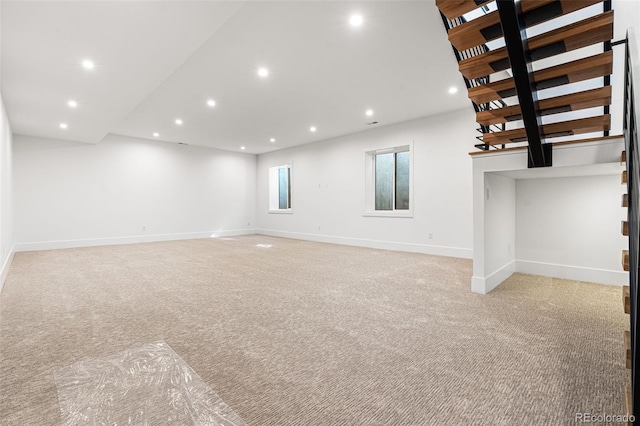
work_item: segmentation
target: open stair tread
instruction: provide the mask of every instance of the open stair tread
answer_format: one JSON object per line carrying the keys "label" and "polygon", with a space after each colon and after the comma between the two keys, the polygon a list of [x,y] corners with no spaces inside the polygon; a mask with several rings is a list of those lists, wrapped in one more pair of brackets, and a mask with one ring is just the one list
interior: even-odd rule
{"label": "open stair tread", "polygon": [[623,194],[622,197],[622,207],[628,207],[628,194]]}
{"label": "open stair tread", "polygon": [[[540,59],[613,39],[613,11],[608,11],[603,13],[553,30],[528,39],[529,53],[533,60]],[[506,47],[502,47],[464,60],[459,62],[459,71],[468,79],[474,79],[486,76],[509,68],[510,66]]]}
{"label": "open stair tread", "polygon": [[[573,120],[543,125],[542,130],[545,138],[549,138],[579,134],[605,131],[610,129],[610,114],[604,114],[604,115]],[[516,142],[521,142],[526,140],[526,128],[519,128],[498,132],[485,133],[483,136],[483,143],[491,145],[499,145]]]}
{"label": "open stair tread", "polygon": [[491,0],[436,0],[436,5],[441,12],[449,19],[452,20],[456,18],[472,11],[475,9],[480,7],[484,4],[488,3]]}
{"label": "open stair tread", "polygon": [[[611,86],[605,86],[603,87],[542,100],[538,103],[541,115],[548,115],[608,105],[611,103]],[[476,112],[476,121],[481,125],[487,126],[521,119],[521,112],[519,104],[506,107]]]}
{"label": "open stair tread", "polygon": [[623,250],[622,253],[622,265],[624,270],[627,271],[629,270],[629,251],[627,250]]}
{"label": "open stair tread", "polygon": [[622,287],[622,294],[624,310],[625,314],[630,314],[630,287],[627,285]]}
{"label": "open stair tread", "polygon": [[626,368],[630,369],[631,367],[631,339],[630,332],[625,330],[624,335],[624,344],[625,358],[625,362]]}
{"label": "open stair tread", "polygon": [[[502,29],[500,23],[499,13],[494,11],[450,29],[448,35],[450,43],[458,50],[461,51],[469,49],[495,39],[502,37]],[[527,27],[541,23],[588,6],[602,2],[602,0],[522,0],[521,5],[524,16],[524,20]]]}
{"label": "open stair tread", "polygon": [[[581,81],[612,74],[613,58],[613,51],[607,51],[607,52],[540,70],[533,73],[533,79],[536,84],[538,90]],[[483,85],[475,87],[469,89],[468,94],[472,102],[479,104],[490,102],[515,95],[515,84],[513,78],[508,78]]]}

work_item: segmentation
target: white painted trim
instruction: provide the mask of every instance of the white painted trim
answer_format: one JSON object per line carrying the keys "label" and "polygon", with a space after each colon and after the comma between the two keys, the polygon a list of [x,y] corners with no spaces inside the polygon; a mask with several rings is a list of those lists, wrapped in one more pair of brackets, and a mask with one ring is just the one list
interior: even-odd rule
{"label": "white painted trim", "polygon": [[516,260],[516,272],[551,277],[580,281],[583,281],[617,286],[628,285],[629,281],[628,272],[566,265],[520,260]]}
{"label": "white painted trim", "polygon": [[514,259],[496,271],[484,278],[473,276],[472,278],[471,287],[472,292],[482,294],[486,294],[494,289],[508,278],[514,273],[516,272],[516,262]]}
{"label": "white painted trim", "polygon": [[166,234],[143,235],[120,237],[54,241],[20,243],[16,244],[14,248],[15,252],[33,251],[72,248],[109,245],[130,244],[150,242],[168,241],[235,236],[255,234],[256,229],[243,229],[241,230],[226,230],[205,232],[201,232]]}
{"label": "white painted trim", "polygon": [[384,211],[381,210],[377,211],[367,211],[361,216],[366,217],[388,217],[409,218],[414,218],[413,211],[409,210],[396,210]]}
{"label": "white painted trim", "polygon": [[14,258],[14,256],[16,249],[15,245],[13,246],[11,250],[0,271],[0,292],[2,291],[3,287]]}
{"label": "white painted trim", "polygon": [[406,243],[376,240],[334,236],[328,235],[303,233],[264,229],[256,229],[256,234],[296,239],[337,244],[372,248],[397,251],[402,251],[419,253],[442,256],[454,257],[472,259],[472,249],[455,247],[440,246],[412,243]]}

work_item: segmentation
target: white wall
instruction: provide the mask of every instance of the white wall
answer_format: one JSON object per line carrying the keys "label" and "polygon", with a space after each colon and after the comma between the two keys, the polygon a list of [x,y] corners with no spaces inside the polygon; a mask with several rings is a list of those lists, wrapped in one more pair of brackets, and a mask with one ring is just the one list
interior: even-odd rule
{"label": "white wall", "polygon": [[[602,141],[559,146],[553,148],[553,167],[527,169],[527,150],[497,152],[473,156],[473,184],[474,222],[472,291],[485,294],[492,290],[513,272],[528,273],[608,284],[621,285],[628,281],[628,275],[620,266],[621,251],[625,246],[626,240],[620,236],[620,222],[626,213],[620,206],[624,186],[620,184],[620,174],[624,168],[618,164],[625,143],[621,137]],[[581,219],[587,214],[593,215],[594,206],[598,206],[597,235],[592,235],[591,244],[580,249],[589,251],[587,260],[579,260],[569,252],[585,242],[584,233],[591,232],[594,223]],[[588,179],[576,176],[588,176],[603,182],[608,179],[606,185],[591,189],[589,180],[572,182],[580,196],[579,200],[569,196],[570,202],[562,197],[574,189],[558,184],[563,179]],[[486,191],[496,192],[495,187],[505,198],[498,208],[486,198]],[[544,212],[546,221],[552,216],[561,224],[545,231],[540,230],[544,220],[539,218]],[[508,244],[515,217],[515,243],[513,259],[508,252]],[[535,198],[525,202],[532,194],[522,188],[529,188],[521,180],[527,180],[539,190]],[[538,233],[547,235],[538,240],[534,255],[526,249],[532,244],[530,237],[536,237]],[[496,230],[496,214],[505,217],[505,228]],[[558,229],[566,222],[571,222],[571,231]],[[511,197],[515,184],[515,202]],[[511,179],[502,182],[497,176]],[[505,208],[511,203],[511,211]]]}
{"label": "white wall", "polygon": [[[472,236],[471,161],[468,155],[476,134],[473,109],[463,110],[371,130],[258,156],[258,224],[261,233],[297,238],[471,258]],[[410,218],[388,217],[365,217],[365,152],[372,149],[404,145],[413,142],[414,181],[414,216]],[[286,164],[292,161],[292,200],[293,214],[268,214],[268,167]]]}
{"label": "white wall", "polygon": [[516,223],[516,257],[518,261],[517,269],[521,272],[589,281],[604,282],[621,285],[627,283],[628,278],[621,266],[621,250],[628,248],[628,238],[621,235],[621,221],[626,219],[626,209],[621,208],[621,195],[626,192],[626,186],[621,184],[619,174],[611,175],[517,180]]}
{"label": "white wall", "polygon": [[483,242],[484,266],[484,278],[480,286],[472,281],[472,289],[477,292],[484,293],[488,292],[515,272],[514,257],[516,241],[516,180],[493,173],[485,173],[484,178],[484,224],[485,234]]}
{"label": "white wall", "polygon": [[97,145],[14,136],[15,234],[18,250],[27,250],[186,238],[193,238],[251,232],[255,225],[255,184],[256,156],[117,136],[110,136]]}
{"label": "white wall", "polygon": [[13,200],[12,169],[12,135],[10,125],[2,98],[0,96],[0,290],[1,290],[13,257],[14,241],[12,219]]}

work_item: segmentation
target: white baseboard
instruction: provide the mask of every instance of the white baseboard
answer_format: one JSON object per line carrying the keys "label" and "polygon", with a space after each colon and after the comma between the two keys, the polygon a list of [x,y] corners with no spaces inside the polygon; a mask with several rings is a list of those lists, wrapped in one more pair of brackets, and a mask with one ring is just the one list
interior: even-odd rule
{"label": "white baseboard", "polygon": [[0,272],[0,292],[2,291],[7,276],[10,268],[12,264],[15,252],[15,245],[10,251],[10,252],[5,261]]}
{"label": "white baseboard", "polygon": [[629,281],[628,272],[584,267],[580,267],[548,263],[518,260],[516,262],[516,272],[527,274],[539,275],[558,278],[597,283],[617,286],[628,285]]}
{"label": "white baseboard", "polygon": [[285,231],[262,229],[257,229],[256,233],[264,235],[296,239],[337,244],[389,250],[411,252],[443,256],[472,259],[472,249],[421,244],[394,242],[375,240],[335,236],[327,235],[302,233]]}
{"label": "white baseboard", "polygon": [[14,252],[34,251],[60,249],[110,245],[130,244],[152,242],[181,240],[235,236],[255,234],[256,229],[242,229],[240,230],[228,230],[205,232],[179,233],[173,234],[138,235],[134,236],[103,238],[37,242],[19,243],[15,245]]}
{"label": "white baseboard", "polygon": [[515,260],[508,263],[491,274],[484,278],[474,276],[472,277],[471,288],[472,292],[482,294],[487,294],[516,272],[516,262]]}

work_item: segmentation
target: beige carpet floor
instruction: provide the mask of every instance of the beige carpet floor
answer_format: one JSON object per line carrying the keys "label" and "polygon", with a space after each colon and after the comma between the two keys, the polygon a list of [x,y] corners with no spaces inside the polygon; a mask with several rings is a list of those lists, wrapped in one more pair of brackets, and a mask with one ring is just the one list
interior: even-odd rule
{"label": "beige carpet floor", "polygon": [[623,333],[628,321],[622,311],[621,288],[516,274],[486,297],[470,293],[471,262],[467,260],[255,236],[18,253],[0,297],[0,425],[55,425],[61,422],[53,371],[81,360],[106,356],[136,345],[162,340],[168,343],[239,416],[252,425],[573,425],[576,412],[622,414],[622,389],[630,376],[623,363]]}

